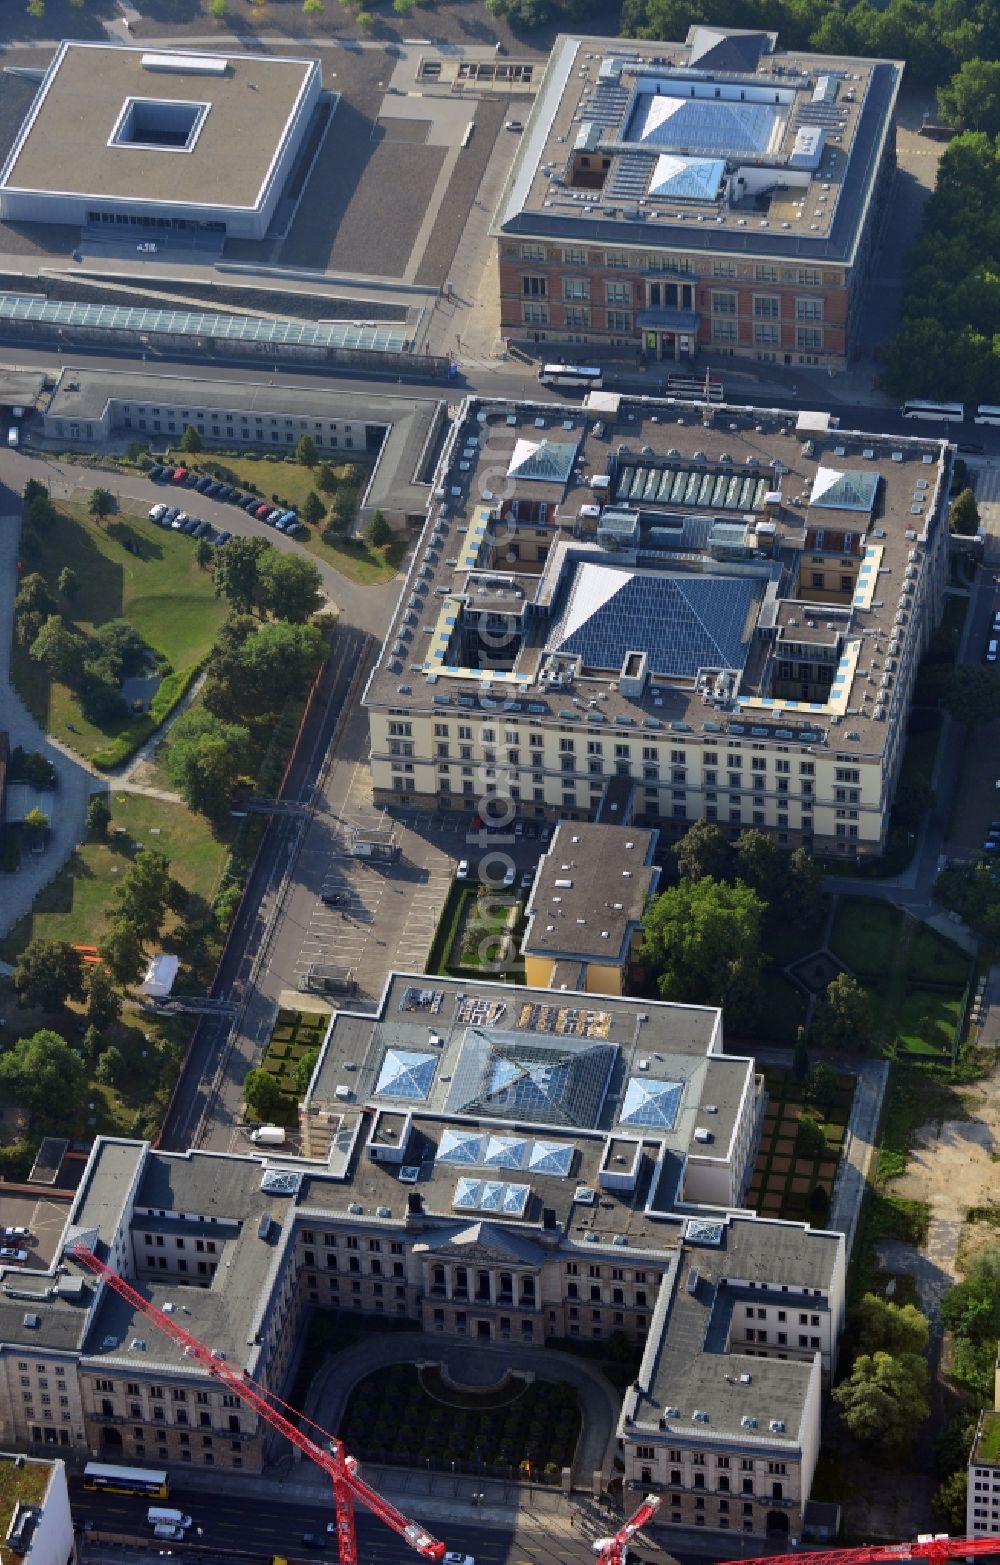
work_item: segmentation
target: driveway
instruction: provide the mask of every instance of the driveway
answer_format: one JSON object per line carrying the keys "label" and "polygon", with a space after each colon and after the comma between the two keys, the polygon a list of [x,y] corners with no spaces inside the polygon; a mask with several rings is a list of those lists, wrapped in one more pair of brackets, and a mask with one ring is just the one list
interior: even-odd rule
{"label": "driveway", "polygon": [[0,897],[0,936],[5,936],[31,908],[36,897],[62,867],[84,835],[87,804],[93,781],[89,773],[62,749],[52,745],[19,698],[10,681],[10,659],[20,531],[20,508],[13,509],[14,497],[4,493],[0,518],[0,731],[6,730],[11,751],[19,745],[29,751],[40,751],[54,764],[57,780],[53,810],[44,853],[24,853],[17,873],[3,875]]}
{"label": "driveway", "polygon": [[613,1467],[620,1402],[608,1380],[585,1359],[547,1348],[473,1343],[433,1334],[409,1333],[369,1337],[327,1361],[311,1386],[304,1412],[326,1429],[337,1430],[350,1394],[356,1385],[373,1371],[398,1363],[441,1363],[455,1382],[481,1388],[499,1383],[507,1370],[526,1371],[538,1379],[570,1382],[577,1392],[582,1412],[582,1431],[574,1463],[574,1481],[589,1483],[591,1474],[600,1468],[608,1477]]}

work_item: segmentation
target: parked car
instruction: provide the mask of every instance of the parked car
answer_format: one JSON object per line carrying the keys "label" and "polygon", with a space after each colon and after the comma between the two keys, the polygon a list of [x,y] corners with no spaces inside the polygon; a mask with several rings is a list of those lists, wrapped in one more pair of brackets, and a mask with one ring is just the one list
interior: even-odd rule
{"label": "parked car", "polygon": [[529,870],[523,873],[520,880],[520,888],[523,890],[529,890],[533,885],[535,876],[533,871]]}
{"label": "parked car", "polygon": [[194,488],[198,481],[198,475],[189,471],[183,481],[186,487]]}
{"label": "parked car", "polygon": [[456,878],[459,880],[468,880],[470,869],[469,860],[464,858],[459,861],[456,872]]}
{"label": "parked car", "polygon": [[509,866],[505,872],[502,882],[502,887],[507,888],[513,886],[515,880],[516,872],[514,866]]}
{"label": "parked car", "polygon": [[306,528],[299,521],[289,522],[285,530],[287,535],[296,538],[306,535]]}
{"label": "parked car", "polygon": [[181,530],[188,519],[187,512],[179,511],[171,523],[172,530]]}
{"label": "parked car", "polygon": [[147,476],[153,481],[159,481],[163,479],[165,470],[162,464],[154,464],[147,472]]}
{"label": "parked car", "polygon": [[189,475],[188,469],[181,467],[176,467],[171,474],[171,481],[176,484],[181,484],[185,483]]}
{"label": "parked car", "polygon": [[181,530],[185,533],[189,535],[193,534],[197,528],[201,525],[201,519],[196,517],[189,517],[183,524]]}
{"label": "parked car", "polygon": [[26,1250],[12,1247],[0,1247],[0,1262],[14,1263],[17,1264],[25,1262],[28,1258],[28,1253]]}
{"label": "parked car", "polygon": [[216,546],[221,546],[232,538],[232,533],[228,531],[224,530],[222,532],[218,533],[215,539]]}
{"label": "parked car", "polygon": [[199,539],[212,533],[213,530],[207,521],[201,520],[193,532],[192,536]]}
{"label": "parked car", "polygon": [[29,1227],[22,1225],[16,1225],[14,1226],[6,1226],[0,1227],[0,1240],[4,1241],[21,1240],[26,1240],[32,1236],[32,1232]]}
{"label": "parked car", "polygon": [[273,508],[267,504],[260,504],[254,510],[252,514],[258,519],[263,521],[267,520],[271,513]]}
{"label": "parked car", "polygon": [[167,509],[166,505],[161,503],[151,507],[148,514],[150,520],[156,522],[160,521]]}
{"label": "parked car", "polygon": [[309,1548],[318,1549],[325,1549],[327,1545],[325,1536],[311,1533],[303,1533],[301,1540],[302,1545]]}
{"label": "parked car", "polygon": [[212,481],[205,493],[211,498],[218,498],[222,493],[224,487],[220,481]]}
{"label": "parked car", "polygon": [[249,512],[258,508],[261,503],[259,496],[249,495],[241,502],[242,508]]}
{"label": "parked car", "polygon": [[198,491],[203,493],[207,491],[212,481],[207,477],[202,477],[196,482],[194,486]]}
{"label": "parked car", "polygon": [[171,526],[179,514],[178,508],[174,507],[168,507],[159,520],[161,525],[166,526]]}

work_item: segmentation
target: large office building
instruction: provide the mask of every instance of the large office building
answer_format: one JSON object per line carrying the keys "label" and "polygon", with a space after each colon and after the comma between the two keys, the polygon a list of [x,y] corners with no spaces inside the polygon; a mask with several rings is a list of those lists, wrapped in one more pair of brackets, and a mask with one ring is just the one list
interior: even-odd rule
{"label": "large office building", "polygon": [[288,1380],[309,1314],[316,1308],[415,1321],[429,1334],[481,1344],[591,1342],[622,1333],[642,1350],[642,1366],[616,1431],[628,1486],[665,1492],[664,1520],[726,1531],[801,1536],[819,1438],[821,1390],[833,1370],[844,1307],[844,1236],[757,1217],[743,1205],[756,1154],[766,1095],[752,1060],[723,1052],[720,1013],[714,1009],[392,974],[376,1014],[336,1013],[302,1107],[299,1151],[167,1154],[138,1142],[101,1138],[96,1144],[46,1275],[8,1267],[0,1271],[0,1440],[27,1450],[55,1446],[117,1460],[258,1471],[266,1439],[255,1415],[66,1253],[73,1242],[88,1246],[234,1365],[279,1391]]}
{"label": "large office building", "polygon": [[1000,1537],[1000,1354],[995,1365],[994,1408],[980,1411],[976,1432],[969,1459],[968,1474],[966,1533],[968,1537]]}
{"label": "large office building", "polygon": [[442,457],[429,515],[392,628],[367,690],[375,797],[379,803],[473,811],[496,794],[521,818],[584,820],[595,818],[609,777],[633,782],[635,820],[677,835],[701,817],[735,833],[750,826],[770,829],[782,844],[844,854],[878,854],[884,846],[917,665],[941,610],[946,570],[950,447],[928,436],[879,436],[836,428],[828,415],[621,398],[600,392],[583,408],[468,401]]}
{"label": "large office building", "polygon": [[125,236],[172,229],[256,239],[264,237],[308,131],[322,88],[319,61],[282,56],[133,48],[116,44],[64,41],[59,45],[0,172],[0,218],[6,222],[36,222],[103,227]]}
{"label": "large office building", "polygon": [[556,40],[520,149],[494,216],[503,332],[518,339],[640,348],[651,358],[690,362],[700,350],[789,364],[844,365],[857,342],[862,303],[895,169],[895,110],[903,66],[897,62],[780,52],[775,35],[694,26],[683,43],[562,36]]}

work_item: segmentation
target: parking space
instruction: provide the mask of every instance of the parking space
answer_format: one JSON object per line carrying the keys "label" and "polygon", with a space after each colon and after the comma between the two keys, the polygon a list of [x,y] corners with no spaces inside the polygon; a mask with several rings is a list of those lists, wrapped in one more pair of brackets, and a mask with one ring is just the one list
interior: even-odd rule
{"label": "parking space", "polygon": [[54,1256],[64,1228],[67,1210],[71,1198],[69,1192],[60,1197],[48,1197],[10,1191],[5,1186],[0,1217],[3,1227],[22,1227],[28,1230],[28,1236],[3,1237],[0,1242],[4,1247],[26,1252],[28,1258],[23,1264],[23,1270],[46,1270]]}

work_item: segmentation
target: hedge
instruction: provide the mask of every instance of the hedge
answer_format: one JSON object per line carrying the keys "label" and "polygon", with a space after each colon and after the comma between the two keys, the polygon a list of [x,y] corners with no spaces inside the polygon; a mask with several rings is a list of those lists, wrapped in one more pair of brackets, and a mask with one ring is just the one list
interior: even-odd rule
{"label": "hedge", "polygon": [[122,764],[161,727],[190,687],[203,666],[199,662],[183,670],[173,671],[164,677],[151,700],[148,712],[130,721],[127,727],[91,758],[94,767],[102,771],[110,771]]}

